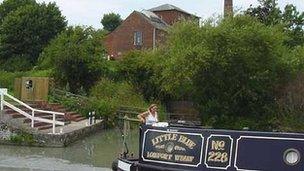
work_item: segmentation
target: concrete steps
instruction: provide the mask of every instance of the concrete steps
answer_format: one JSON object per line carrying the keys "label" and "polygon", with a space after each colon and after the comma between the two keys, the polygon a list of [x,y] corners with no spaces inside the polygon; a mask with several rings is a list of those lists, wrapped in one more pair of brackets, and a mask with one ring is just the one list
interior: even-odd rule
{"label": "concrete steps", "polygon": [[[65,124],[69,124],[71,122],[67,120],[63,117],[59,117],[61,118],[57,117],[56,120],[58,121],[65,122]],[[40,117],[42,118],[52,120],[53,119],[52,116],[43,116],[45,117]],[[31,119],[27,118],[25,120],[24,118],[24,123],[31,123]]]}
{"label": "concrete steps", "polygon": [[[65,122],[65,125],[70,124],[72,120],[74,122],[79,122],[86,119],[86,118],[76,112],[72,112],[67,109],[62,105],[57,103],[37,102],[29,102],[25,104],[27,104],[31,107],[37,109],[49,111],[60,112],[65,113],[65,116],[59,115],[56,116],[56,120],[59,121]],[[4,109],[4,114],[8,115],[13,119],[24,119],[23,122],[24,123],[30,126],[31,124],[31,119],[27,118],[21,114],[5,106]],[[41,122],[35,121],[34,126],[35,128],[39,130],[43,130],[52,128],[52,124],[48,123]],[[52,120],[54,115],[45,113],[40,112],[35,112],[35,116],[43,118]],[[24,106],[16,105],[16,107],[17,107],[30,115],[32,111]]]}
{"label": "concrete steps", "polygon": [[66,114],[69,119],[70,120],[76,122],[77,122],[87,119],[81,115],[77,114],[79,113],[73,112],[67,112]]}
{"label": "concrete steps", "polygon": [[72,111],[70,111],[63,106],[63,105],[56,103],[52,103],[48,104],[48,107],[50,107],[52,111],[62,112],[66,114],[66,118],[71,121],[78,122],[86,119],[86,118],[76,112]]}
{"label": "concrete steps", "polygon": [[41,125],[36,128],[39,130],[43,130],[52,128],[52,124],[44,124],[46,125]]}

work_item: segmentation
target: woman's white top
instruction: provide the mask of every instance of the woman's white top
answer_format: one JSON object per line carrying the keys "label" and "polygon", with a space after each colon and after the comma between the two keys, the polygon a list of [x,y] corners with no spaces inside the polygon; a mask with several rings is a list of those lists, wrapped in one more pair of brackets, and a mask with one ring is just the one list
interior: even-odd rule
{"label": "woman's white top", "polygon": [[147,117],[145,118],[146,122],[147,125],[151,125],[158,122],[157,115],[157,114],[156,112],[154,117],[150,111],[147,113],[149,113]]}

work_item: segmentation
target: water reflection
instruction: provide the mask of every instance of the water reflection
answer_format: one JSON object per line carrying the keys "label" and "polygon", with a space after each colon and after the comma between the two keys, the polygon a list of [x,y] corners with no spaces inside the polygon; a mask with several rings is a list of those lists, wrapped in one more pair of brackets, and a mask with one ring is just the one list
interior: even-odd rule
{"label": "water reflection", "polygon": [[[0,146],[0,170],[16,171],[23,170],[37,171],[44,170],[63,170],[84,171],[88,170],[93,171],[108,171],[111,166],[113,160],[121,153],[122,145],[122,138],[120,132],[116,129],[105,131],[96,134],[65,148],[44,148],[30,147],[8,146]],[[138,130],[133,130],[127,139],[130,150],[137,154],[138,150]]]}

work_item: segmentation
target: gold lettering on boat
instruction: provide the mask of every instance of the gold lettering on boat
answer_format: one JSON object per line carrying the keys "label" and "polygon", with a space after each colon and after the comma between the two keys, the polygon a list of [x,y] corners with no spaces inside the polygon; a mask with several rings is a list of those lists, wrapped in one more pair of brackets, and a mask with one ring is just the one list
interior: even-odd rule
{"label": "gold lettering on boat", "polygon": [[151,159],[164,160],[168,161],[183,162],[189,163],[193,162],[194,158],[194,156],[182,155],[177,155],[176,153],[176,155],[164,153],[154,152],[147,152],[147,157]]}
{"label": "gold lettering on boat", "polygon": [[189,163],[193,162],[194,156],[180,155],[175,155],[175,161],[179,162],[177,161],[184,162],[189,162]]}
{"label": "gold lettering on boat", "polygon": [[147,157],[149,158],[158,159],[169,160],[167,161],[172,160],[172,156],[174,155],[170,154],[162,153],[154,152],[147,152]]}
{"label": "gold lettering on boat", "polygon": [[185,145],[190,149],[193,149],[196,145],[197,144],[192,141],[192,140],[185,136],[181,135],[180,136],[178,142],[179,142]]}
{"label": "gold lettering on boat", "polygon": [[168,133],[170,134],[163,134],[156,137],[151,140],[152,141],[152,145],[154,146],[162,142],[167,141],[176,141],[177,139],[178,134],[174,134]]}

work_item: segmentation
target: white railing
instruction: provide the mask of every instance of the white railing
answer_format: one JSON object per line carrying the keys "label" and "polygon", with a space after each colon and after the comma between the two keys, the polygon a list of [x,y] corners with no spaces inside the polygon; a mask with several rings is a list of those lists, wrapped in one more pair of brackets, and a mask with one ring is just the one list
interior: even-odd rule
{"label": "white railing", "polygon": [[[55,134],[55,129],[56,125],[64,125],[64,122],[58,121],[56,121],[56,115],[60,115],[64,116],[66,114],[59,112],[48,111],[36,109],[24,103],[16,98],[12,96],[7,93],[7,89],[0,88],[0,110],[2,111],[4,110],[4,106],[6,106],[21,114],[27,118],[31,119],[31,127],[34,128],[35,124],[34,125],[35,121],[36,121],[53,124],[52,125],[52,133]],[[10,103],[6,101],[4,97],[7,97],[20,105],[25,107],[31,111],[31,115],[26,112],[17,107]],[[35,117],[35,112],[43,113],[53,115],[52,120],[44,118],[39,117]]]}

